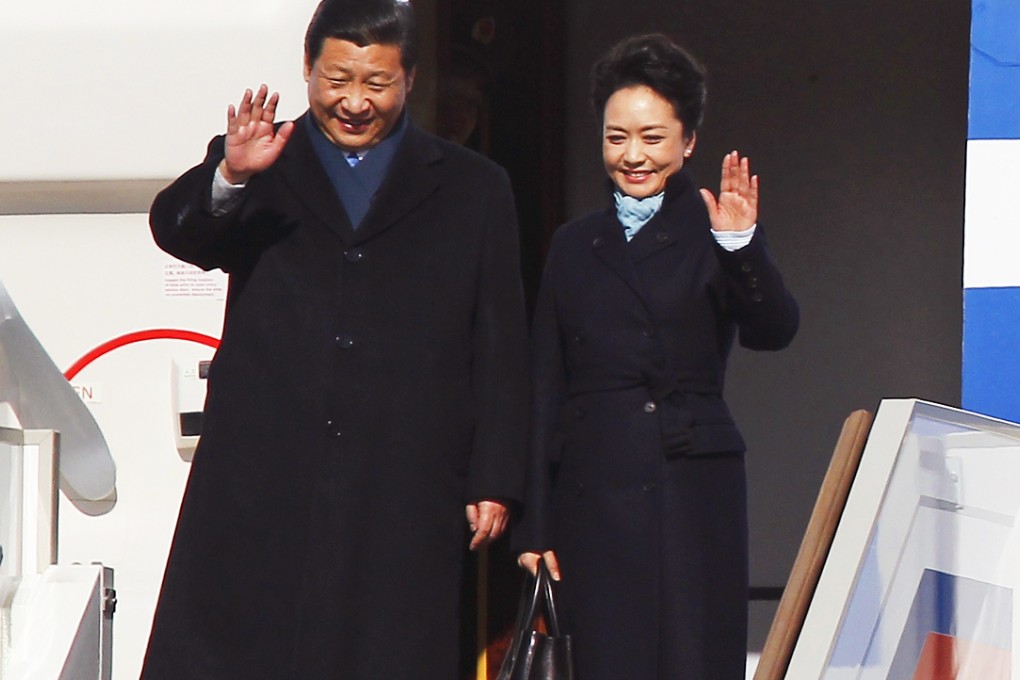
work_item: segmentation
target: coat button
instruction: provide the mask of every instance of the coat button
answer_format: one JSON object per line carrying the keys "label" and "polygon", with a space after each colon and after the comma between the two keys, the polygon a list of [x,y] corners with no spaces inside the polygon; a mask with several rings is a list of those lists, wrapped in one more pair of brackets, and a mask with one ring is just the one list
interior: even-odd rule
{"label": "coat button", "polygon": [[664,232],[658,232],[656,235],[657,242],[664,243],[670,240],[669,234]]}
{"label": "coat button", "polygon": [[642,330],[642,335],[647,338],[652,338],[655,334],[655,330],[652,328],[646,328]]}
{"label": "coat button", "polygon": [[602,237],[596,237],[593,241],[593,246],[597,248],[602,246],[603,242],[604,242]]}
{"label": "coat button", "polygon": [[583,334],[579,334],[575,336],[574,340],[576,344],[580,345],[584,344],[585,340],[585,338]]}
{"label": "coat button", "polygon": [[753,276],[749,276],[747,279],[747,283],[750,288],[757,288],[759,281],[757,277]]}
{"label": "coat button", "polygon": [[747,262],[743,262],[740,267],[741,271],[742,271],[746,273],[751,271],[752,269],[751,264]]}
{"label": "coat button", "polygon": [[583,409],[579,408],[578,407],[575,411],[575,415],[578,420],[584,419],[586,415],[586,413]]}
{"label": "coat button", "polygon": [[654,492],[657,488],[657,484],[653,482],[649,482],[642,485],[642,490],[647,493]]}
{"label": "coat button", "polygon": [[755,290],[751,296],[752,301],[757,303],[763,301],[763,296],[760,290]]}
{"label": "coat button", "polygon": [[329,435],[338,438],[341,436],[341,432],[340,427],[338,422],[334,420],[327,420],[327,431]]}
{"label": "coat button", "polygon": [[643,408],[644,412],[650,414],[655,412],[657,408],[657,404],[653,401],[649,401],[644,404]]}
{"label": "coat button", "polygon": [[342,349],[349,349],[353,347],[355,343],[354,339],[350,336],[346,335],[340,335],[335,338],[335,342],[338,347]]}
{"label": "coat button", "polygon": [[361,261],[364,257],[364,253],[361,249],[353,248],[345,251],[344,255],[347,260],[351,262],[356,262]]}

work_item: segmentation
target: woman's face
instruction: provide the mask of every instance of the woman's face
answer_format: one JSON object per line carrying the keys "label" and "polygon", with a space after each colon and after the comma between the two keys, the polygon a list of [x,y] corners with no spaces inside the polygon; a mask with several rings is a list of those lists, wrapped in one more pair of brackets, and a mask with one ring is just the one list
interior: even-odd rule
{"label": "woman's face", "polygon": [[677,118],[672,105],[652,88],[642,85],[635,85],[618,90],[609,97],[604,110],[603,141],[603,160],[608,175],[622,192],[636,198],[645,198],[663,191],[668,177],[678,171],[694,146],[694,136],[688,139],[681,121]]}

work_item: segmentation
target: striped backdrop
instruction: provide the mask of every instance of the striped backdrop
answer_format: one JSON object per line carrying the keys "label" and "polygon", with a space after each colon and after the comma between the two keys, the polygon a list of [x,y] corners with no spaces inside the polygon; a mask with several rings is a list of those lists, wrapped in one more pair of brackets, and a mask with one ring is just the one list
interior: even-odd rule
{"label": "striped backdrop", "polygon": [[1020,422],[1020,0],[974,0],[972,21],[969,128],[968,133],[964,256],[964,317],[962,403],[966,409]]}

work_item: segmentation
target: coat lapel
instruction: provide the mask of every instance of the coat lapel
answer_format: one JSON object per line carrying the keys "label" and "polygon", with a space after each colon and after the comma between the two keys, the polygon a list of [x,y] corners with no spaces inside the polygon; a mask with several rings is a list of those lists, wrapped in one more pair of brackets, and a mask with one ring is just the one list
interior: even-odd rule
{"label": "coat lapel", "polygon": [[678,240],[670,221],[663,214],[661,210],[637,233],[627,247],[629,259],[636,264],[662,250],[676,245]]}
{"label": "coat lapel", "polygon": [[596,256],[629,286],[644,304],[644,297],[639,284],[634,265],[628,253],[629,246],[624,235],[622,227],[616,219],[612,210],[607,210],[603,215],[595,236],[592,242],[591,247]]}
{"label": "coat lapel", "polygon": [[283,152],[277,162],[285,182],[316,217],[346,242],[350,242],[353,229],[337,194],[313,148],[303,118],[311,114],[307,113],[295,122],[295,129]]}
{"label": "coat lapel", "polygon": [[353,243],[360,243],[372,238],[391,226],[418,206],[440,186],[440,179],[438,166],[442,158],[441,150],[433,140],[411,124],[405,132],[405,137],[392,161],[388,173],[374,199],[368,213],[357,230],[353,234]]}
{"label": "coat lapel", "polygon": [[641,262],[660,254],[670,254],[677,267],[694,248],[697,239],[709,238],[710,225],[701,197],[694,189],[694,183],[686,171],[682,170],[668,180],[663,208],[634,236],[631,242],[627,243],[622,227],[611,208],[604,212],[592,246],[596,256],[630,287],[650,312],[637,272]]}

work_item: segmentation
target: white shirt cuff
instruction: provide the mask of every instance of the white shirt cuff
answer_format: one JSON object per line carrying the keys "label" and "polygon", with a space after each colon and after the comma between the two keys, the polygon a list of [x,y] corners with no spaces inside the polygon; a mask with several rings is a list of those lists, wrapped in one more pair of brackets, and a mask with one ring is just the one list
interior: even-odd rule
{"label": "white shirt cuff", "polygon": [[211,192],[211,211],[213,215],[218,216],[225,214],[235,207],[239,201],[246,183],[236,184],[229,183],[223,176],[218,166],[217,167],[214,174]]}
{"label": "white shirt cuff", "polygon": [[755,232],[757,224],[754,224],[748,229],[741,231],[718,231],[712,230],[712,234],[718,244],[724,249],[730,252],[736,251],[748,245],[751,241]]}

